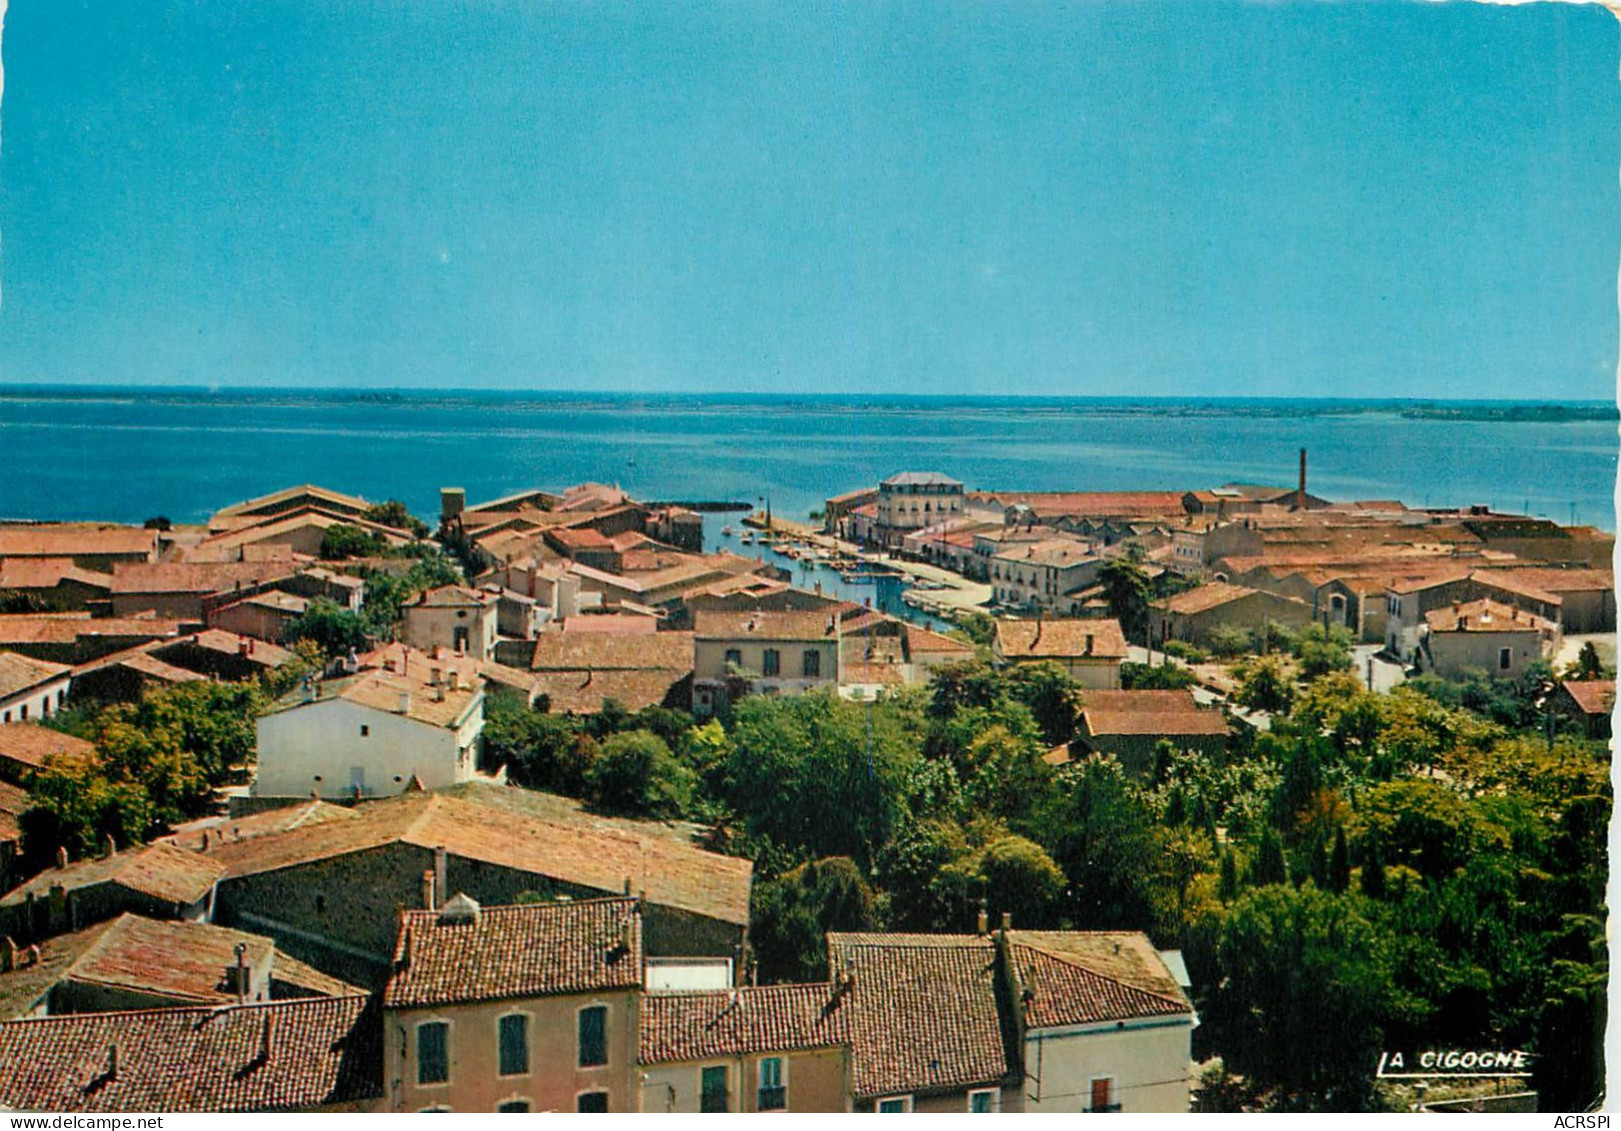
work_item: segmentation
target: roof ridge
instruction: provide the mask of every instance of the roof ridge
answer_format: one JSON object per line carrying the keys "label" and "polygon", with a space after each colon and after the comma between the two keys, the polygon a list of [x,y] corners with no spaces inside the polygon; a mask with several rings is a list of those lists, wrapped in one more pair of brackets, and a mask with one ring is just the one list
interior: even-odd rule
{"label": "roof ridge", "polygon": [[[1055,953],[1048,949],[1025,942],[1014,940],[1012,945],[1029,950],[1113,984],[1145,994],[1167,1003],[1182,1006],[1188,1003],[1180,997],[1173,997],[1167,994],[1098,970],[1093,966],[1069,956]],[[1100,934],[1129,934],[1132,932],[1096,932]]]}

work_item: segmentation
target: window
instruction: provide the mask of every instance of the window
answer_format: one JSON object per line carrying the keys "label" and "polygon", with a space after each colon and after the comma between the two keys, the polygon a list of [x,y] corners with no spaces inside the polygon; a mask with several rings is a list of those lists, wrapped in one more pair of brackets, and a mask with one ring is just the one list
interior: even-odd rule
{"label": "window", "polygon": [[803,673],[806,678],[819,678],[821,674],[821,653],[815,649],[806,649],[803,655]]}
{"label": "window", "polygon": [[497,1109],[497,1113],[527,1113],[532,1109],[529,1101],[520,1099],[502,1102]]}
{"label": "window", "polygon": [[360,737],[369,737],[369,725],[362,724],[360,727]]}
{"label": "window", "polygon": [[787,1105],[783,1058],[778,1057],[765,1057],[759,1061],[759,1090],[757,1107],[759,1111],[785,1110]]}
{"label": "window", "polygon": [[742,666],[742,654],[740,649],[727,649],[725,653],[725,663],[728,667],[739,668]]}
{"label": "window", "polygon": [[529,1057],[527,1037],[528,1017],[524,1014],[509,1014],[500,1018],[498,1022],[499,1066],[499,1076],[510,1076],[527,1074],[529,1070]]}
{"label": "window", "polygon": [[577,1111],[581,1113],[608,1113],[608,1093],[599,1091],[582,1093],[577,1098]]}
{"label": "window", "polygon": [[700,1113],[723,1113],[729,1111],[729,1102],[727,1090],[727,1069],[723,1066],[703,1067],[701,1074]]}
{"label": "window", "polygon": [[25,722],[28,718],[28,705],[25,703],[20,706],[20,719]]}
{"label": "window", "polygon": [[448,1105],[435,1105],[419,1109],[419,1113],[449,1113],[454,1110]]}
{"label": "window", "polygon": [[607,1009],[603,1006],[593,1006],[580,1010],[578,1017],[578,1064],[582,1067],[607,1065],[607,1048],[606,1033]]}
{"label": "window", "polygon": [[1510,668],[1512,663],[1512,654],[1510,648],[1505,647],[1499,650],[1498,665],[1500,670],[1506,670]]}
{"label": "window", "polygon": [[417,1084],[424,1085],[447,1083],[449,1078],[448,1034],[449,1028],[447,1021],[423,1022],[417,1026]]}
{"label": "window", "polygon": [[877,1113],[909,1113],[912,1109],[912,1099],[910,1095],[878,1099],[876,1106]]}
{"label": "window", "polygon": [[969,1091],[967,1099],[967,1112],[972,1113],[996,1113],[999,1109],[999,1091],[995,1089],[980,1089]]}
{"label": "window", "polygon": [[1096,1113],[1116,1112],[1120,1111],[1120,1105],[1114,1101],[1113,1090],[1113,1079],[1108,1077],[1092,1078],[1090,1085],[1091,1101],[1088,1111]]}
{"label": "window", "polygon": [[776,649],[765,649],[763,653],[763,674],[768,677],[778,676],[780,672],[780,652]]}

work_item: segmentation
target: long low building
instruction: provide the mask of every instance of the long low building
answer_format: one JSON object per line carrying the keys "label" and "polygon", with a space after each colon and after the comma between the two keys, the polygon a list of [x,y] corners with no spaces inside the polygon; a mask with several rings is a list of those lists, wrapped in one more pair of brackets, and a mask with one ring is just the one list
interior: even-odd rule
{"label": "long low building", "polygon": [[216,922],[269,934],[295,956],[348,980],[373,985],[390,964],[398,908],[431,906],[448,892],[463,892],[485,903],[509,903],[523,896],[585,898],[630,892],[646,894],[650,950],[661,956],[714,957],[738,967],[748,928],[753,865],[746,859],[718,855],[695,846],[686,827],[595,816],[568,799],[501,786],[474,783],[436,792],[415,792],[355,807],[355,819],[324,821],[243,839],[216,836],[196,858],[220,868]]}

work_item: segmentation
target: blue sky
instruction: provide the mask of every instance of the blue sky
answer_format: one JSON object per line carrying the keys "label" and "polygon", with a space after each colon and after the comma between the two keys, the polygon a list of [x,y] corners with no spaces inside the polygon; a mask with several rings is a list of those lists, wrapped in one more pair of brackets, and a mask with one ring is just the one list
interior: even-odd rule
{"label": "blue sky", "polygon": [[1620,115],[1617,20],[1595,6],[1384,3],[785,3],[290,2],[11,0],[4,33],[5,88],[0,114],[0,381],[718,391],[1609,398],[1615,390]]}

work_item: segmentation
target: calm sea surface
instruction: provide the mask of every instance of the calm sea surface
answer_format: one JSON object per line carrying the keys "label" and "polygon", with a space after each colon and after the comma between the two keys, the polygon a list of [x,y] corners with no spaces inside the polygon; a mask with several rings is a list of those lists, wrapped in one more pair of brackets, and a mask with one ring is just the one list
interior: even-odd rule
{"label": "calm sea surface", "polygon": [[431,520],[440,486],[463,486],[472,502],[530,487],[557,488],[584,480],[611,482],[647,499],[769,499],[776,514],[801,518],[826,497],[904,470],[939,470],[978,488],[1106,490],[1204,488],[1231,481],[1293,485],[1298,447],[1309,449],[1311,491],[1332,499],[1398,498],[1413,506],[1479,503],[1613,529],[1618,430],[1612,420],[1479,419],[1481,406],[1313,401],[990,400],[945,398],[621,397],[568,394],[76,390],[0,387],[0,516],[43,519],[91,518],[137,522],[156,514],[193,522],[224,505],[295,483],[312,482],[374,498],[397,497]]}

